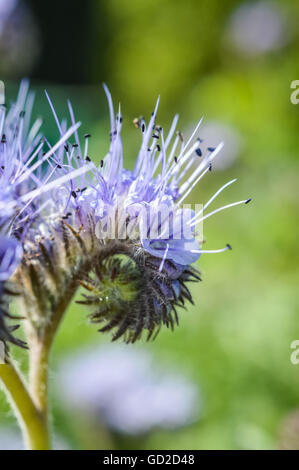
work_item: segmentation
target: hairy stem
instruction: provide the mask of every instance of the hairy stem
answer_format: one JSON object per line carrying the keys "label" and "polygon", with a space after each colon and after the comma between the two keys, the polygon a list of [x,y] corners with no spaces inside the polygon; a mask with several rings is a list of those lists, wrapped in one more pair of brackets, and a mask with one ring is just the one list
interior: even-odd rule
{"label": "hairy stem", "polygon": [[31,341],[30,346],[30,359],[29,382],[29,386],[31,395],[36,407],[39,411],[46,419],[48,412],[48,372],[49,348],[41,341]]}
{"label": "hairy stem", "polygon": [[43,416],[36,407],[32,399],[25,383],[22,377],[14,364],[11,360],[8,364],[0,364],[0,376],[9,400],[15,413],[23,433],[26,446],[26,448],[33,450],[45,450],[49,449],[49,436],[47,427]]}
{"label": "hairy stem", "polygon": [[49,359],[54,339],[65,312],[78,286],[78,281],[71,283],[66,294],[61,298],[57,305],[52,317],[43,334],[39,335],[34,331],[32,331],[28,334],[29,348],[30,353],[29,358],[29,387],[32,398],[36,407],[43,419],[45,427],[49,430],[49,416],[48,393],[48,379]]}

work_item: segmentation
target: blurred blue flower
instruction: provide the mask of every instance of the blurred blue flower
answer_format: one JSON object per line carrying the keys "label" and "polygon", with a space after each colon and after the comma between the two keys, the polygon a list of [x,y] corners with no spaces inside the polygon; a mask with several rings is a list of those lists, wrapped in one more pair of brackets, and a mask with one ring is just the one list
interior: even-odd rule
{"label": "blurred blue flower", "polygon": [[154,359],[147,351],[140,349],[132,349],[127,346],[107,346],[96,349],[81,351],[63,362],[60,368],[58,384],[59,397],[63,399],[67,406],[93,416],[97,415],[109,428],[120,433],[138,435],[150,432],[156,428],[173,429],[190,424],[200,417],[200,402],[199,391],[195,385],[177,372],[166,371],[161,364],[157,366]]}
{"label": "blurred blue flower", "polygon": [[285,16],[283,9],[277,2],[261,0],[263,1],[243,2],[234,12],[229,22],[227,34],[229,40],[235,49],[248,56],[254,57],[258,55],[281,49],[289,40],[290,31],[292,26]]}

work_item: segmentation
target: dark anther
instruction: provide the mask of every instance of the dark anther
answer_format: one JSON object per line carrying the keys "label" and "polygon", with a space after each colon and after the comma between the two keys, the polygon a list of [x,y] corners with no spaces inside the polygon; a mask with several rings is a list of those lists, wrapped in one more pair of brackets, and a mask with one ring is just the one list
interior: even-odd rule
{"label": "dark anther", "polygon": [[85,159],[86,161],[90,162],[91,160],[89,156],[86,156]]}
{"label": "dark anther", "polygon": [[88,133],[84,135],[84,138],[90,138],[91,136],[92,135]]}
{"label": "dark anther", "polygon": [[199,157],[202,156],[202,152],[200,148],[197,148],[195,151],[196,153]]}
{"label": "dark anther", "polygon": [[177,131],[177,135],[178,135],[181,142],[185,141],[184,140],[184,139],[183,135],[181,131]]}
{"label": "dark anther", "polygon": [[215,148],[213,147],[209,147],[206,149],[210,152],[214,152],[215,150]]}
{"label": "dark anther", "polygon": [[232,250],[232,246],[230,244],[226,244],[226,247],[230,250]]}
{"label": "dark anther", "polygon": [[156,147],[159,152],[160,152],[161,149],[159,144],[158,143]]}
{"label": "dark anther", "polygon": [[251,198],[250,198],[246,200],[245,204],[247,204],[253,199]]}
{"label": "dark anther", "polygon": [[72,191],[71,194],[75,199],[77,196],[77,195],[75,191]]}
{"label": "dark anther", "polygon": [[100,162],[100,167],[103,168],[104,162],[102,159]]}

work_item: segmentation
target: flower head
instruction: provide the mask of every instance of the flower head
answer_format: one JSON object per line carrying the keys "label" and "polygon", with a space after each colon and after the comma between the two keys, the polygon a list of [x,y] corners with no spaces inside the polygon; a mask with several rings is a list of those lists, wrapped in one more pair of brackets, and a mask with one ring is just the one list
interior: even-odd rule
{"label": "flower head", "polygon": [[[97,166],[88,155],[89,134],[84,135],[84,145],[81,147],[73,110],[70,103],[71,128],[67,130],[65,120],[60,121],[50,99],[47,95],[60,135],[59,141],[52,147],[45,138],[33,155],[38,159],[32,164],[32,156],[22,164],[13,170],[14,178],[30,187],[26,195],[13,187],[10,198],[17,201],[17,221],[26,222],[26,229],[15,226],[21,236],[24,257],[15,277],[23,286],[22,297],[30,324],[42,334],[53,317],[53,313],[70,300],[79,284],[89,291],[81,302],[95,309],[90,316],[92,321],[102,323],[101,331],[114,330],[113,340],[123,336],[127,342],[135,342],[147,329],[147,339],[151,338],[163,324],[172,327],[178,322],[177,306],[183,306],[186,300],[193,302],[186,282],[199,279],[199,273],[191,266],[203,253],[224,251],[231,248],[229,244],[219,250],[203,250],[197,235],[197,225],[215,213],[235,205],[248,203],[249,199],[226,205],[209,213],[204,212],[220,193],[236,180],[230,181],[218,190],[206,204],[196,211],[183,207],[183,203],[200,179],[212,169],[212,162],[223,146],[204,148],[201,139],[197,137],[200,121],[187,142],[179,131],[175,136],[178,116],[174,118],[168,135],[156,122],[159,99],[148,123],[142,117],[134,122],[141,133],[142,141],[133,172],[124,168],[121,134],[122,118],[120,106],[116,117],[110,93],[104,85],[109,105],[111,126],[109,151]],[[42,152],[43,142],[48,148],[44,156]],[[24,216],[20,220],[20,211]]]}

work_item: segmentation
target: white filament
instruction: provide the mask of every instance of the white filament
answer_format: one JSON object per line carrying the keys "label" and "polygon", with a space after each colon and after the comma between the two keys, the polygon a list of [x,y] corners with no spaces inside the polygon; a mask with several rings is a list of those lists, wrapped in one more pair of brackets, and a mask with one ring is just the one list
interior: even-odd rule
{"label": "white filament", "polygon": [[229,208],[237,205],[244,204],[248,201],[247,200],[244,200],[240,201],[223,206],[207,214],[198,220],[199,223],[217,213],[221,211],[225,210]]}
{"label": "white filament", "polygon": [[219,189],[210,199],[201,209],[188,223],[189,224],[193,223],[196,219],[198,219],[201,214],[215,199],[224,189],[233,183],[237,181],[237,179],[234,179],[228,182]]}

